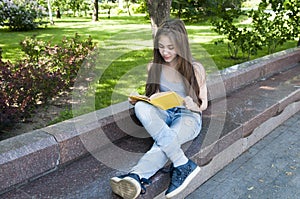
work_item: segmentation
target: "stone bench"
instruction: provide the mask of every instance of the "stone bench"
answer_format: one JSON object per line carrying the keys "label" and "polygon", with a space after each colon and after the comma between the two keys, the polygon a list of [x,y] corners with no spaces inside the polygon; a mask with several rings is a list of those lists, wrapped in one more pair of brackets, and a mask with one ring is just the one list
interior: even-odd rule
{"label": "stone bench", "polygon": [[[57,198],[73,194],[94,194],[101,198],[118,198],[110,192],[109,178],[123,173],[135,163],[151,146],[152,141],[134,116],[132,107],[126,102],[118,104],[47,127],[5,140],[0,142],[0,193],[7,197],[18,196],[25,193],[48,197],[52,194]],[[208,75],[209,109],[203,113],[203,128],[201,133],[195,140],[184,145],[186,152],[202,169],[197,179],[177,198],[182,198],[200,185],[287,119],[300,110],[300,64],[300,48],[294,48],[239,65],[233,66],[217,74]],[[159,171],[152,179],[152,185],[147,188],[147,194],[140,198],[160,198],[167,187],[169,179],[168,174]],[[74,179],[67,184],[63,183],[66,176],[74,175]],[[43,186],[46,188],[33,190],[35,186]],[[85,191],[80,189],[85,186]]]}

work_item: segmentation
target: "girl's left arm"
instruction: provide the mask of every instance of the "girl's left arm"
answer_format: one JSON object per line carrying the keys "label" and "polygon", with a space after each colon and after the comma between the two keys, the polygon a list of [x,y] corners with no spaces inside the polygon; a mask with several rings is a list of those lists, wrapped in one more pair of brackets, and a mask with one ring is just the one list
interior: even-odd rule
{"label": "girl's left arm", "polygon": [[207,93],[206,75],[206,72],[204,67],[200,63],[196,62],[194,65],[195,73],[197,81],[199,85],[200,92],[199,97],[201,99],[202,103],[200,107],[199,106],[199,111],[201,112],[207,109],[208,104]]}
{"label": "girl's left arm", "polygon": [[207,95],[207,90],[206,81],[205,83],[201,85],[200,90],[200,94],[199,96],[202,101],[202,103],[200,107],[199,107],[201,112],[207,109],[208,104]]}
{"label": "girl's left arm", "polygon": [[199,63],[194,63],[194,69],[196,77],[199,87],[200,90],[199,97],[200,98],[202,102],[200,106],[198,106],[197,102],[196,104],[190,96],[185,97],[184,100],[184,104],[186,107],[188,109],[192,111],[199,112],[201,112],[207,109],[208,104],[207,95],[207,90],[206,79],[205,70],[203,66]]}

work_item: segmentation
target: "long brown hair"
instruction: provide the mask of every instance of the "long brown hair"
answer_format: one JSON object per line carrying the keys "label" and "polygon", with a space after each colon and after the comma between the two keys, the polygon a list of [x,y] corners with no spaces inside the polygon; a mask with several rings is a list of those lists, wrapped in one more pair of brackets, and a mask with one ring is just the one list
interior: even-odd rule
{"label": "long brown hair", "polygon": [[162,35],[168,36],[174,45],[177,53],[177,70],[182,76],[185,87],[186,94],[192,97],[195,102],[199,105],[201,104],[201,100],[199,98],[200,89],[195,74],[192,57],[189,44],[187,32],[184,24],[181,20],[177,19],[169,19],[161,24],[158,29],[154,39],[153,62],[149,71],[146,86],[146,95],[150,96],[158,91],[159,91],[160,79],[160,75],[162,70],[162,66],[165,62],[159,51],[158,44],[159,40]]}

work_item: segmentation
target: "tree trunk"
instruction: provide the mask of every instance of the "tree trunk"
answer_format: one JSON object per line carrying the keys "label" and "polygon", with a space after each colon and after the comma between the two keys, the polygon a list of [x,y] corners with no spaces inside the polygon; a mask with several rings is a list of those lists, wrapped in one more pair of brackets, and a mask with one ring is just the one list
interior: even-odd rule
{"label": "tree trunk", "polygon": [[131,16],[130,9],[129,1],[126,1],[126,5],[129,16]]}
{"label": "tree trunk", "polygon": [[52,13],[51,5],[50,0],[47,1],[49,16],[50,24],[54,25],[52,24],[54,24]]}
{"label": "tree trunk", "polygon": [[60,9],[58,8],[56,11],[56,18],[60,19],[61,17]]}
{"label": "tree trunk", "polygon": [[170,11],[172,0],[147,0],[147,4],[151,22],[152,30],[152,34],[154,38],[155,35],[158,27],[162,22],[170,17]]}
{"label": "tree trunk", "polygon": [[98,21],[99,20],[98,17],[99,9],[98,0],[94,0],[94,4],[93,17],[92,16],[93,21]]}
{"label": "tree trunk", "polygon": [[118,3],[118,5],[119,9],[123,9],[123,0],[119,0]]}

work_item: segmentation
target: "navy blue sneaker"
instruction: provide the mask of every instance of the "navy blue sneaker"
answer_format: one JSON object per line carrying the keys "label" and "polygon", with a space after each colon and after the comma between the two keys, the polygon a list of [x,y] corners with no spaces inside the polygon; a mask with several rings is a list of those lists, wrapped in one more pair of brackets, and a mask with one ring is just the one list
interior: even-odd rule
{"label": "navy blue sneaker", "polygon": [[142,178],[141,180],[137,174],[130,173],[128,174],[116,177],[111,178],[110,181],[111,187],[113,192],[118,195],[125,199],[133,199],[137,198],[140,194],[144,194],[146,191],[144,184],[149,184],[150,182],[146,179]]}
{"label": "navy blue sneaker", "polygon": [[200,167],[197,166],[193,161],[189,160],[186,164],[177,167],[173,167],[171,173],[171,181],[169,187],[165,193],[166,197],[167,198],[171,198],[177,195],[178,194],[187,187],[187,186],[192,180],[200,171]]}

